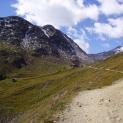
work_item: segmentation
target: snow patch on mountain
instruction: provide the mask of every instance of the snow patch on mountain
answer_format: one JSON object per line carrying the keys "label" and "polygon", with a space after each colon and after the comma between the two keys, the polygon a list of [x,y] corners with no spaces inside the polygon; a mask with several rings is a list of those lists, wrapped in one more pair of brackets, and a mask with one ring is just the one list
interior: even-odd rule
{"label": "snow patch on mountain", "polygon": [[123,46],[121,46],[117,47],[114,51],[115,51],[115,54],[122,53],[123,51]]}

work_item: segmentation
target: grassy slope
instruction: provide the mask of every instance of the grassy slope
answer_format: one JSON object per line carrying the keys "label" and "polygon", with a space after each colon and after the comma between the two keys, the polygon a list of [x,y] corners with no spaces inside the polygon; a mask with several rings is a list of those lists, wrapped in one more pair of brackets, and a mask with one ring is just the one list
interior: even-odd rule
{"label": "grassy slope", "polygon": [[2,74],[6,76],[6,74],[10,73],[11,72],[15,69],[17,68],[13,65],[11,64],[14,63],[15,60],[19,60],[19,59],[24,57],[23,54],[24,54],[21,49],[18,49],[20,48],[13,46],[15,45],[11,45],[11,44],[4,41],[0,41],[0,76]]}
{"label": "grassy slope", "polygon": [[[0,115],[1,123],[2,123],[2,119],[5,122],[15,116],[19,116],[15,120],[16,123],[29,123],[32,121],[35,123],[39,123],[48,122],[52,121],[53,116],[58,110],[62,110],[64,108],[65,104],[69,102],[72,98],[74,96],[80,91],[89,89],[100,88],[104,86],[112,84],[114,81],[119,79],[123,77],[123,74],[102,70],[94,70],[90,68],[86,67],[82,68],[77,68],[73,69],[63,62],[62,65],[57,61],[57,62],[52,61],[52,59],[46,59],[42,60],[36,59],[35,63],[27,67],[22,69],[18,72],[17,71],[11,75],[10,75],[9,79],[3,80],[5,81],[0,81]],[[119,54],[103,62],[98,63],[94,66],[99,67],[106,67],[118,70],[122,70],[123,72],[123,55]],[[11,80],[13,76],[17,78],[17,82],[12,82],[12,80]]]}

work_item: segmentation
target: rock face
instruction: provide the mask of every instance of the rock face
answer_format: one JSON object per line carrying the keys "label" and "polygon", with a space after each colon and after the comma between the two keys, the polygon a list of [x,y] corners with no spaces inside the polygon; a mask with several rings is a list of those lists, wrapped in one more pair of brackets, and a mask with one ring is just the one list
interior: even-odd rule
{"label": "rock face", "polygon": [[44,56],[49,56],[62,57],[70,59],[73,55],[78,57],[82,62],[92,62],[92,60],[76,43],[66,35],[60,31],[56,29],[51,25],[46,25],[42,27],[36,26],[30,23],[22,18],[15,16],[9,16],[11,17],[0,18],[0,40],[3,40],[9,42],[14,45],[16,45],[19,47],[20,47],[28,52],[32,53],[32,55],[39,56],[46,55]]}

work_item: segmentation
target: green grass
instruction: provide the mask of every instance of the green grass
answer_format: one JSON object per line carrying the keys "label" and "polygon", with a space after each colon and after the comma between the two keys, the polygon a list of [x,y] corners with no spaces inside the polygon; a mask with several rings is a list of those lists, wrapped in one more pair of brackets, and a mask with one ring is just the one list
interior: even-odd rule
{"label": "green grass", "polygon": [[12,45],[11,44],[6,42],[7,41],[0,41],[0,75],[8,76],[6,75],[12,72],[12,71],[16,69],[16,67],[11,64],[15,62],[13,61],[19,60],[17,59],[23,58],[25,53],[23,53],[21,49],[16,46]]}
{"label": "green grass", "polygon": [[12,45],[6,41],[0,41],[0,50],[3,50],[9,52],[19,52],[20,49],[17,47],[13,45]]}
{"label": "green grass", "polygon": [[122,58],[123,54],[122,53],[120,54],[115,55],[112,57],[108,58],[108,60],[105,60],[100,62],[96,64],[95,63],[96,67],[101,67],[105,68],[114,69],[115,71],[115,69],[120,71],[121,70],[122,72],[123,68],[123,59]]}
{"label": "green grass", "polygon": [[[13,117],[17,117],[17,119],[15,119],[15,123],[29,123],[32,121],[35,123],[46,123],[51,122],[54,117],[53,117],[59,110],[63,110],[66,104],[70,102],[73,97],[80,91],[93,89],[97,88],[101,88],[108,85],[112,84],[115,81],[122,78],[123,74],[119,73],[102,70],[94,70],[85,66],[84,68],[80,67],[81,68],[72,68],[66,63],[59,60],[54,60],[50,58],[46,58],[42,59],[35,59],[35,62],[34,62],[28,66],[19,70],[15,70],[9,77],[8,79],[1,81],[0,82],[0,115],[1,123],[3,119],[4,123],[8,123],[9,119],[12,119]],[[102,62],[95,64],[94,66],[98,67],[102,67],[109,68],[117,70],[122,70],[123,72],[123,55],[119,54]],[[17,82],[12,82],[13,77],[17,79]]]}

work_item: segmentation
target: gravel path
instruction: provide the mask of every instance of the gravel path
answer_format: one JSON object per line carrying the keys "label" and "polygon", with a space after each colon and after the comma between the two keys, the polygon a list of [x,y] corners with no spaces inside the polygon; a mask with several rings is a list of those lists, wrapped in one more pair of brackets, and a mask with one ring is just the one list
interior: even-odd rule
{"label": "gravel path", "polygon": [[75,97],[70,105],[68,105],[64,111],[58,114],[56,123],[123,123],[123,80],[121,81],[117,81],[119,82],[115,84],[110,86],[99,89],[89,91],[85,91],[78,94],[79,95]]}

